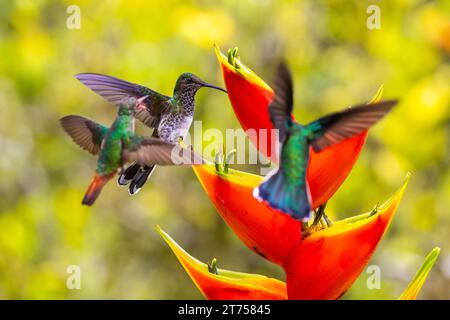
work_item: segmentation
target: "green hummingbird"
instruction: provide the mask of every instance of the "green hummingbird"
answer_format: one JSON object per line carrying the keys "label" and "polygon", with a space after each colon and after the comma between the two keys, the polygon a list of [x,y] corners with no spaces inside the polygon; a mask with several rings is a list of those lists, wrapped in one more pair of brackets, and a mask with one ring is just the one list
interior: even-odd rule
{"label": "green hummingbird", "polygon": [[293,88],[291,75],[286,65],[282,62],[278,67],[275,82],[275,95],[273,100],[269,105],[269,115],[275,129],[279,130],[279,141],[281,145],[279,167],[271,172],[258,187],[254,188],[253,194],[255,198],[266,203],[271,207],[287,214],[298,220],[306,221],[310,218],[312,210],[311,197],[306,177],[310,154],[310,146],[316,153],[364,131],[381,119],[397,104],[397,100],[383,101],[376,103],[355,106],[339,112],[333,113],[318,119],[306,125],[302,125],[294,121],[291,114],[293,109]]}
{"label": "green hummingbird", "polygon": [[[142,103],[146,106],[137,112],[136,117],[150,128],[154,128],[153,137],[158,137],[164,141],[171,143],[177,143],[180,139],[184,139],[189,129],[193,120],[195,104],[195,95],[198,90],[203,87],[208,87],[227,92],[227,91],[221,88],[205,82],[195,75],[191,73],[184,73],[179,76],[175,85],[172,97],[166,96],[141,85],[133,83],[110,76],[100,74],[88,73],[81,73],[75,77],[92,90],[114,104],[126,97],[132,97],[139,98],[146,96]],[[156,165],[144,166],[137,163],[131,165],[119,175],[118,184],[124,186],[130,183],[129,190],[129,194],[135,194],[140,190],[154,170]]]}
{"label": "green hummingbird", "polygon": [[109,128],[84,117],[76,115],[66,116],[60,119],[62,127],[75,143],[92,154],[98,156],[96,172],[92,181],[85,194],[81,204],[90,205],[94,203],[104,186],[125,163],[130,162],[145,166],[162,165],[178,165],[182,164],[189,165],[203,163],[203,159],[193,151],[182,147],[178,144],[170,143],[154,137],[144,137],[134,134],[135,115],[141,110],[146,108],[143,102],[147,97],[145,96],[139,99],[131,98],[125,98],[118,102],[118,113],[116,119]]}

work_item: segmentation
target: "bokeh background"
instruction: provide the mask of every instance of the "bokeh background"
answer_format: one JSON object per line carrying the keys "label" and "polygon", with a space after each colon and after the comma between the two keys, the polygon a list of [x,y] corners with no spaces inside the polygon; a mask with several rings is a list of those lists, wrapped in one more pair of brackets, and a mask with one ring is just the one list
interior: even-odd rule
{"label": "bokeh background", "polygon": [[[263,274],[285,280],[281,270],[245,248],[219,217],[190,168],[158,168],[150,181],[138,195],[131,197],[113,182],[107,185],[94,207],[83,207],[80,202],[92,176],[96,159],[76,146],[59,127],[58,118],[71,113],[81,114],[106,124],[113,122],[116,110],[73,78],[78,72],[100,72],[143,84],[170,95],[177,75],[188,70],[212,83],[224,85],[212,46],[215,42],[224,50],[238,45],[242,61],[269,82],[274,58],[284,55],[294,71],[296,118],[306,122],[326,113],[369,100],[380,84],[385,83],[385,98],[401,98],[401,103],[392,114],[371,130],[367,143],[353,171],[328,205],[328,213],[335,220],[371,210],[375,204],[385,201],[401,184],[406,173],[411,170],[412,178],[394,221],[370,263],[381,267],[381,290],[369,290],[366,285],[369,275],[364,271],[344,299],[395,299],[409,282],[425,256],[435,246],[441,246],[441,255],[420,295],[422,299],[450,299],[450,293],[450,74],[450,2],[414,0],[377,1],[312,0],[306,1],[237,0],[219,1],[90,1],[0,0],[0,298],[56,299],[102,298],[173,299],[202,297],[153,227],[158,223],[193,255],[205,262],[215,256],[221,268]],[[225,94],[204,88],[197,96],[196,120],[202,119],[205,128],[240,128]],[[80,290],[67,290],[66,285],[66,267],[79,264],[82,274]],[[381,30],[368,30],[366,9],[371,3],[381,7]],[[73,30],[66,28],[67,7],[74,4],[81,8],[81,28]]]}

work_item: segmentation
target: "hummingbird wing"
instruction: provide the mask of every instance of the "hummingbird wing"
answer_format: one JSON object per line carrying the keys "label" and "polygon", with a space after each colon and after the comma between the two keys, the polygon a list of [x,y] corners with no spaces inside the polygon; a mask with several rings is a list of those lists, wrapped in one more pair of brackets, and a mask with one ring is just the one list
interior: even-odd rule
{"label": "hummingbird wing", "polygon": [[75,76],[77,79],[93,91],[101,96],[116,106],[126,98],[132,97],[137,98],[148,97],[143,101],[147,108],[139,110],[136,114],[136,118],[148,126],[153,128],[157,128],[161,115],[171,111],[171,104],[168,102],[170,97],[161,94],[141,85],[133,83],[110,76],[92,73],[80,73]]}
{"label": "hummingbird wing", "polygon": [[308,136],[313,149],[317,152],[362,132],[374,124],[382,118],[397,104],[397,100],[389,100],[380,102],[355,106],[343,111],[331,114],[314,121],[307,125],[306,129],[311,132]]}
{"label": "hummingbird wing", "polygon": [[103,139],[105,135],[108,130],[108,128],[97,123],[91,120],[81,116],[75,115],[70,115],[62,118],[60,120],[61,125],[66,132],[72,139],[72,140],[82,148],[86,150],[90,153],[94,155],[98,154],[101,148],[101,144]]}
{"label": "hummingbird wing", "polygon": [[134,135],[130,137],[129,141],[124,143],[124,148],[122,154],[123,160],[129,162],[133,161],[141,165],[145,165],[149,166],[154,165],[197,165],[205,163],[205,160],[199,155],[192,150],[183,147],[179,144],[173,144],[165,142],[161,139],[152,137],[146,138]]}
{"label": "hummingbird wing", "polygon": [[274,85],[274,89],[275,93],[273,101],[269,105],[269,115],[274,127],[279,130],[279,140],[283,142],[286,132],[286,127],[287,121],[291,120],[292,118],[291,114],[293,109],[293,91],[292,78],[289,70],[286,64],[283,62],[278,65],[276,79]]}

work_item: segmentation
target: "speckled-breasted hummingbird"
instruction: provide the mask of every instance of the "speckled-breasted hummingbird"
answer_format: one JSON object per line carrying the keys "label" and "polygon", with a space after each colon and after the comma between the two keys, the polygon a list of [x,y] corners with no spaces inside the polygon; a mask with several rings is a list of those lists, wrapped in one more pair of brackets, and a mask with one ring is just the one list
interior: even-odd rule
{"label": "speckled-breasted hummingbird", "polygon": [[394,100],[355,106],[342,111],[327,115],[306,125],[302,125],[294,121],[291,114],[293,109],[293,89],[291,75],[286,65],[282,63],[278,66],[274,89],[275,93],[273,101],[269,105],[269,114],[274,127],[279,130],[279,139],[281,146],[279,167],[270,173],[259,186],[254,189],[254,195],[258,200],[263,201],[273,208],[281,211],[299,220],[306,221],[310,218],[312,210],[311,197],[306,177],[310,154],[310,146],[317,153],[333,145],[362,132],[384,117],[398,102]]}
{"label": "speckled-breasted hummingbird", "polygon": [[[175,143],[186,136],[193,120],[195,101],[195,94],[202,87],[208,87],[227,92],[224,89],[207,83],[192,73],[184,73],[180,75],[176,82],[172,97],[167,96],[154,91],[144,86],[126,81],[113,77],[105,75],[89,73],[76,74],[76,78],[92,90],[114,104],[126,97],[131,97],[140,98],[147,95],[143,102],[146,108],[142,109],[137,112],[136,117],[149,127],[154,128],[153,136],[161,138],[164,142]],[[135,194],[141,189],[155,168],[155,166],[142,166],[138,164],[133,164],[123,171],[118,180],[119,185],[126,185],[131,182],[129,189],[129,194]]]}
{"label": "speckled-breasted hummingbird", "polygon": [[109,128],[81,116],[75,115],[66,116],[60,119],[62,127],[79,146],[94,155],[98,155],[98,161],[95,175],[81,203],[91,206],[95,201],[103,187],[125,163],[133,161],[137,164],[145,166],[162,165],[177,165],[181,164],[190,165],[203,163],[203,159],[191,150],[183,148],[178,144],[170,143],[154,137],[145,138],[134,134],[134,127],[135,115],[141,110],[146,108],[143,103],[145,96],[139,99],[125,97],[118,104],[118,114],[113,124]]}

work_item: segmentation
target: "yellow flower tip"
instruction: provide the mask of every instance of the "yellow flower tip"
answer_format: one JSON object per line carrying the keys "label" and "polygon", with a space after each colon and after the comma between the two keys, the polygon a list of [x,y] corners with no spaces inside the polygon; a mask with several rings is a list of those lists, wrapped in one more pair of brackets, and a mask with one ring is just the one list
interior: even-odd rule
{"label": "yellow flower tip", "polygon": [[410,172],[407,172],[402,185],[386,202],[379,207],[380,210],[389,207],[394,202],[396,202],[396,206],[398,205],[403,196],[409,182],[411,174]]}
{"label": "yellow flower tip", "polygon": [[214,43],[213,45],[216,55],[218,59],[221,64],[228,64],[227,57],[221,52],[219,47]]}
{"label": "yellow flower tip", "polygon": [[384,84],[381,84],[378,89],[376,93],[373,97],[369,102],[369,104],[371,104],[379,102],[381,100],[384,90]]}
{"label": "yellow flower tip", "polygon": [[230,62],[227,55],[224,55],[216,44],[214,44],[214,48],[217,58],[222,66],[235,73],[241,76],[248,81],[270,92],[273,92],[272,88],[267,84],[259,77],[249,68],[241,62],[239,58],[237,57],[238,47],[233,48],[228,51],[232,53],[232,65]]}
{"label": "yellow flower tip", "polygon": [[405,177],[405,180],[404,178],[406,185],[408,183],[412,174],[411,171],[408,171]]}
{"label": "yellow flower tip", "polygon": [[176,242],[159,226],[161,225],[156,224],[154,227],[155,229],[166,242],[168,245],[172,247],[172,244]]}
{"label": "yellow flower tip", "polygon": [[286,286],[284,282],[261,275],[236,272],[218,268],[216,259],[213,259],[212,264],[206,264],[195,258],[188,253],[165,232],[157,225],[156,229],[167,243],[187,273],[205,298],[212,299],[286,299]]}
{"label": "yellow flower tip", "polygon": [[401,300],[415,300],[421,289],[430,272],[438,258],[440,253],[440,247],[435,247],[427,256],[419,269],[412,280],[405,290],[398,299]]}
{"label": "yellow flower tip", "polygon": [[207,265],[193,257],[188,253],[168,234],[157,225],[157,230],[158,232],[169,246],[179,261],[190,275],[191,268],[199,269],[203,269],[207,270]]}
{"label": "yellow flower tip", "polygon": [[[412,173],[408,172],[405,177],[402,185],[386,202],[379,206],[374,207],[376,208],[376,212],[369,215],[369,217],[373,217],[380,216],[389,212],[393,215],[395,212],[403,196],[409,182],[411,174]],[[387,210],[391,207],[393,207],[393,210]]]}
{"label": "yellow flower tip", "polygon": [[[349,227],[351,226],[356,228],[357,224],[353,225],[355,223],[363,223],[367,222],[367,219],[376,219],[388,213],[394,213],[403,196],[410,179],[411,174],[412,173],[408,172],[405,177],[402,186],[389,198],[383,204],[379,205],[377,204],[370,212],[343,219],[339,221],[335,221],[332,227],[323,230],[326,230],[336,228]],[[387,210],[392,207],[393,207],[393,210]]]}
{"label": "yellow flower tip", "polygon": [[402,196],[403,195],[410,180],[411,174],[412,173],[408,171],[403,181],[403,184],[399,190],[395,193],[393,197],[397,197],[398,198]]}

